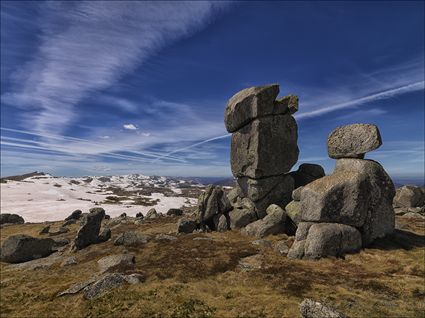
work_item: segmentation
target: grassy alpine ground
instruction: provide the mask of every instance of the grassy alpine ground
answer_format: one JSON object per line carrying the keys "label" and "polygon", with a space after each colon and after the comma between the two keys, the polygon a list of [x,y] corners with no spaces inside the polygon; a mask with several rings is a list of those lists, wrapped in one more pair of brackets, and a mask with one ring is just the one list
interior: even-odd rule
{"label": "grassy alpine ground", "polygon": [[[126,249],[136,255],[136,268],[129,271],[143,274],[146,280],[140,284],[123,286],[92,300],[85,300],[81,294],[59,297],[55,296],[73,284],[86,281],[98,272],[97,260],[104,256],[122,252],[125,247],[112,245],[118,234],[127,230],[136,230],[146,234],[168,233],[175,230],[177,218],[162,218],[148,221],[141,225],[122,224],[112,230],[112,239],[105,243],[90,246],[74,254],[79,264],[60,268],[61,262],[68,252],[55,260],[50,267],[33,269],[1,262],[0,308],[2,317],[169,317],[175,318],[208,317],[299,317],[298,305],[305,297],[321,300],[352,317],[423,317],[425,312],[425,220],[398,218],[399,227],[404,228],[392,236],[378,241],[372,246],[344,259],[323,259],[318,261],[290,260],[270,248],[253,245],[254,238],[244,236],[235,231],[180,235],[176,241],[157,242],[153,240],[141,247]],[[40,237],[38,233],[45,224],[25,224],[2,227],[1,232],[1,242],[11,235],[20,233]],[[262,269],[243,270],[238,264],[239,259],[260,253]],[[294,239],[283,235],[265,237],[272,242],[285,239],[289,246]],[[58,237],[74,238],[78,227],[76,223],[70,227],[71,231]],[[210,240],[192,240],[196,237],[206,237]],[[63,222],[53,223],[52,227]]]}

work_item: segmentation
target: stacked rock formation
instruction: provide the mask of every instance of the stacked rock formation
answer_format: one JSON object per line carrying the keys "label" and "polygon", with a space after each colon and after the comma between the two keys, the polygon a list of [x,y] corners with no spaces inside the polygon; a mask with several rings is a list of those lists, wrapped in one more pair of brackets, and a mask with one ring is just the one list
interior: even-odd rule
{"label": "stacked rock formation", "polygon": [[[280,99],[276,99],[279,93],[279,84],[248,88],[239,92],[230,99],[225,110],[225,125],[228,132],[232,133],[231,150],[231,170],[238,183],[238,188],[230,199],[234,209],[229,213],[230,221],[230,227],[237,228],[241,225],[235,224],[240,220],[242,211],[246,211],[243,215],[249,223],[266,215],[266,210],[271,203],[283,206],[290,201],[291,194],[294,188],[294,180],[288,173],[298,159],[299,150],[297,144],[297,124],[292,115],[298,110],[298,98],[293,95],[286,96]],[[248,215],[252,206],[254,210],[254,215]]]}
{"label": "stacked rock formation", "polygon": [[315,259],[326,256],[341,256],[346,253],[354,252],[367,245],[377,238],[383,237],[394,230],[395,216],[392,204],[395,193],[395,189],[392,181],[381,165],[377,162],[363,159],[365,153],[378,148],[383,143],[378,129],[375,125],[363,124],[355,124],[337,128],[328,136],[328,153],[331,158],[337,159],[335,170],[332,174],[316,180],[308,184],[293,194],[294,198],[299,200],[298,204],[291,203],[289,208],[299,207],[297,237],[287,256],[293,258],[311,258]]}

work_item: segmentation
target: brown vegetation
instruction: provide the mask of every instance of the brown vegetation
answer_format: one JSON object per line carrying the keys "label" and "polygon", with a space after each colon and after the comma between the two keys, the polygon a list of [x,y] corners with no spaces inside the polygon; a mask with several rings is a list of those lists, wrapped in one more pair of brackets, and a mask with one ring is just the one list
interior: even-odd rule
{"label": "brown vegetation", "polygon": [[[1,274],[0,297],[1,317],[231,317],[299,317],[298,304],[306,297],[322,300],[353,317],[423,317],[425,308],[424,262],[425,250],[425,222],[421,220],[400,219],[398,224],[404,228],[390,237],[378,241],[372,246],[354,255],[349,255],[344,259],[323,259],[318,261],[292,260],[280,255],[270,248],[263,248],[250,244],[254,239],[236,232],[180,235],[176,241],[151,241],[142,247],[126,249],[136,255],[136,268],[129,271],[143,274],[146,278],[145,283],[124,286],[93,300],[87,301],[80,294],[56,297],[58,293],[77,283],[85,281],[97,273],[97,260],[103,256],[123,252],[124,246],[113,246],[113,241],[118,234],[126,230],[136,230],[152,236],[174,231],[177,218],[168,217],[149,220],[142,225],[122,224],[112,230],[112,239],[105,243],[90,246],[74,254],[78,262],[76,266],[60,267],[60,260],[48,268],[24,269],[17,266],[1,263]],[[13,226],[7,226],[1,229],[1,242],[10,235],[20,233],[36,236],[45,224],[25,224]],[[242,270],[238,265],[240,258],[261,253],[263,268],[249,271]],[[70,227],[71,231],[60,236],[72,239],[78,228],[78,223]],[[272,242],[286,238],[285,234],[266,238]],[[211,238],[208,240],[192,240],[196,237]],[[288,246],[293,241],[289,237]]]}

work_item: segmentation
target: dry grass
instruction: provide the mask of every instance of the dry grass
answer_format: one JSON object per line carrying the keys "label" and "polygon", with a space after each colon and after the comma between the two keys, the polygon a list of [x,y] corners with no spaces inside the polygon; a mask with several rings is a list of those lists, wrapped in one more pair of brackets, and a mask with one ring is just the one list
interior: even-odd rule
{"label": "dry grass", "polygon": [[[177,218],[162,218],[149,221],[142,225],[124,224],[114,229],[112,240],[105,243],[91,246],[75,254],[79,263],[75,266],[60,267],[58,262],[48,269],[25,270],[1,263],[0,307],[2,317],[170,317],[174,318],[193,317],[299,317],[298,304],[306,297],[322,300],[341,310],[352,317],[423,317],[425,313],[424,220],[399,220],[406,225],[403,231],[397,231],[395,235],[377,242],[373,246],[345,259],[325,259],[318,261],[303,261],[291,260],[279,255],[271,249],[262,249],[251,244],[252,238],[243,236],[236,232],[182,235],[176,241],[164,242],[152,241],[140,248],[127,248],[128,252],[136,254],[137,268],[131,271],[141,273],[147,278],[144,283],[136,285],[126,285],[94,300],[84,300],[80,294],[57,298],[56,294],[73,284],[84,281],[97,273],[97,260],[103,256],[122,252],[125,248],[113,245],[113,240],[120,232],[131,229],[152,235],[174,231]],[[1,240],[12,234],[23,233],[36,236],[44,224],[25,224],[1,228]],[[264,268],[247,272],[238,267],[238,259],[258,253],[262,254]],[[70,238],[74,236],[79,225],[73,225],[70,232],[60,236]],[[213,240],[193,240],[196,236],[209,237]],[[283,235],[266,238],[272,241],[283,239]]]}

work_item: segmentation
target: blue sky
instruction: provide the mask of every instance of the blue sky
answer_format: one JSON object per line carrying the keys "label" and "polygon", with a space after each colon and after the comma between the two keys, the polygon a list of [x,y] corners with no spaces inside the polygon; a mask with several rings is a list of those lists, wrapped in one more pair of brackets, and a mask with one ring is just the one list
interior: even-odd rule
{"label": "blue sky", "polygon": [[291,93],[300,97],[299,111],[296,115],[299,131],[300,162],[320,163],[330,173],[336,162],[327,157],[326,138],[334,127],[352,123],[373,123],[379,126],[383,140],[382,148],[367,154],[367,158],[378,160],[394,178],[424,178],[424,1],[358,2],[157,2],[26,2],[1,1],[1,176],[38,170],[58,175],[88,175],[140,173],[151,175],[188,176],[230,176],[230,139],[223,125],[223,113],[227,101],[235,92],[250,86],[279,83],[282,96]]}

